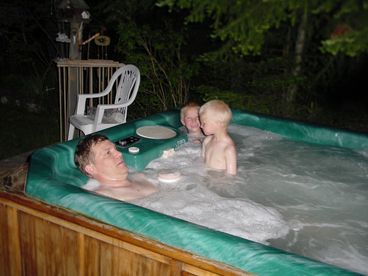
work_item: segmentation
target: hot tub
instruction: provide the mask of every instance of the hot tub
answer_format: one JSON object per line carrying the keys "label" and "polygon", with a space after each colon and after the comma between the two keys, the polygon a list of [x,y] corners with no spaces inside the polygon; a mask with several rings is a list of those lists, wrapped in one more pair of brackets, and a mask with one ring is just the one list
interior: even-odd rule
{"label": "hot tub", "polygon": [[[26,194],[30,197],[55,206],[65,208],[102,222],[131,232],[161,243],[177,248],[204,258],[217,261],[244,271],[261,275],[349,275],[355,273],[330,265],[316,261],[271,247],[200,226],[134,205],[89,193],[80,187],[88,180],[75,166],[73,160],[74,152],[78,139],[64,143],[52,145],[36,151],[32,156],[26,187]],[[246,125],[274,132],[291,139],[311,143],[356,149],[368,149],[368,139],[366,135],[312,126],[295,122],[267,117],[234,110],[233,115],[233,124]],[[165,140],[153,140],[143,138],[134,145],[142,149],[137,153],[130,153],[127,148],[120,148],[124,155],[126,162],[130,168],[138,171],[142,170],[151,160],[160,156],[166,150],[175,149],[186,142],[186,136],[179,131],[180,125],[179,112],[174,111],[158,114],[109,129],[100,132],[109,137],[113,141],[133,135],[138,127],[149,125],[157,125],[166,126],[176,131],[178,136]]]}

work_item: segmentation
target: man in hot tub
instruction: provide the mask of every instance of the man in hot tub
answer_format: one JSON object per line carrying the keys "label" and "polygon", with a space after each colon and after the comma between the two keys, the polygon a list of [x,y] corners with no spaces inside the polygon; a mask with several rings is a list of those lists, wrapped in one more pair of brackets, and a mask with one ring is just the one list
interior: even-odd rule
{"label": "man in hot tub", "polygon": [[128,169],[123,159],[122,153],[117,150],[115,144],[110,141],[107,137],[103,135],[94,134],[88,136],[78,143],[75,153],[75,163],[80,170],[90,178],[88,182],[82,188],[89,190],[102,195],[125,201],[129,201],[147,196],[157,191],[157,189],[143,177],[140,175],[132,179],[128,178]]}

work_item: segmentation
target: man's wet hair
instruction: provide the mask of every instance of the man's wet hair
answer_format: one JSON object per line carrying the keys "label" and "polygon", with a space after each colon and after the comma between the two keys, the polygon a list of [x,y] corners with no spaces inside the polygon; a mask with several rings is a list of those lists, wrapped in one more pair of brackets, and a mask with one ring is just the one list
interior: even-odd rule
{"label": "man's wet hair", "polygon": [[89,163],[94,162],[94,155],[92,151],[92,147],[97,144],[106,140],[110,140],[105,135],[97,134],[92,134],[87,136],[79,142],[76,148],[74,158],[75,165],[85,174],[88,175],[88,174],[85,170],[86,165],[91,164]]}

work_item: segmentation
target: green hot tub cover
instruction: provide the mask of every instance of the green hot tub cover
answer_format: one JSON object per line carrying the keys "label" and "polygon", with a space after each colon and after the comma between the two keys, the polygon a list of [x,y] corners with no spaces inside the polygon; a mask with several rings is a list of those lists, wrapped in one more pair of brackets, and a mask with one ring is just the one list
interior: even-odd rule
{"label": "green hot tub cover", "polygon": [[[36,151],[32,154],[26,186],[26,195],[51,204],[78,212],[92,218],[190,252],[260,275],[355,275],[355,273],[244,239],[200,226],[128,203],[96,195],[80,188],[88,180],[75,166],[73,158],[78,139],[66,142],[52,145]],[[360,149],[368,149],[368,137],[364,135],[324,128],[242,112],[233,110],[233,123],[255,127],[274,132],[289,138],[306,142]],[[165,150],[178,147],[187,141],[187,137],[177,130],[181,126],[178,111],[168,111],[99,132],[108,136],[113,142],[122,138],[134,135],[137,128],[148,125],[160,125],[169,127],[177,131],[177,136],[167,140],[150,140],[143,138],[135,145],[141,149],[138,154],[130,154],[125,148],[120,148],[129,167],[138,171],[143,169],[152,160],[159,157]]]}

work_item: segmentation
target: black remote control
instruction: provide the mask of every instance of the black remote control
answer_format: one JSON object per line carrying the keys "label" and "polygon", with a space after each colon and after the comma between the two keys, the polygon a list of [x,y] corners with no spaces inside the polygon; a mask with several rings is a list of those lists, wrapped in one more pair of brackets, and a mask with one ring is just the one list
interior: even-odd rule
{"label": "black remote control", "polygon": [[138,137],[134,136],[130,136],[125,138],[124,138],[117,141],[116,144],[121,147],[128,147],[133,144],[139,141],[141,139]]}

